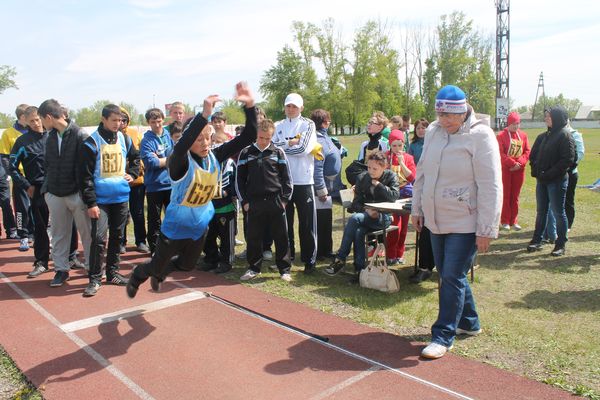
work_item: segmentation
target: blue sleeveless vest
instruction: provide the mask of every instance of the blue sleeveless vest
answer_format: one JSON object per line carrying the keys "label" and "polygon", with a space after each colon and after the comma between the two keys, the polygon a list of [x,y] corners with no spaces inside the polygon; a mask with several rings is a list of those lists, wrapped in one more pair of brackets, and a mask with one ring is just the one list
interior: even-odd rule
{"label": "blue sleeveless vest", "polygon": [[91,136],[94,140],[96,144],[96,163],[94,175],[94,182],[97,204],[113,204],[127,202],[129,199],[130,187],[124,177],[127,158],[126,142],[121,132],[117,132],[117,142],[111,145],[106,142],[96,130]]}

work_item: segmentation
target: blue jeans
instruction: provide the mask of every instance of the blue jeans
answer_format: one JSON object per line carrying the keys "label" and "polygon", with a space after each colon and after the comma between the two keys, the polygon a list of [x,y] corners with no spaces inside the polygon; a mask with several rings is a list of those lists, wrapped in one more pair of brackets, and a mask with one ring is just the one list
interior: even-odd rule
{"label": "blue jeans", "polygon": [[342,240],[337,255],[338,258],[345,261],[350,252],[352,244],[354,244],[354,265],[357,272],[365,267],[365,261],[366,257],[365,250],[365,237],[368,232],[379,230],[386,228],[390,225],[391,220],[388,214],[380,213],[378,218],[374,219],[368,216],[365,212],[353,214],[349,219],[345,227]]}
{"label": "blue jeans", "polygon": [[553,213],[549,210],[547,214],[547,224],[543,237],[543,239],[547,239],[552,241],[556,241],[557,237],[556,219],[555,218]]}
{"label": "blue jeans", "polygon": [[537,181],[536,190],[537,211],[535,229],[532,241],[534,243],[540,243],[546,230],[548,210],[551,211],[556,221],[556,247],[564,247],[567,241],[567,228],[568,224],[565,209],[565,199],[568,182],[568,178],[566,177],[560,180],[548,183]]}
{"label": "blue jeans", "polygon": [[454,340],[457,328],[473,331],[481,329],[472,292],[467,279],[467,274],[473,263],[476,253],[476,237],[474,233],[461,233],[439,234],[431,233],[431,242],[435,263],[441,278],[441,284],[439,292],[439,310],[438,317],[432,328],[432,341],[447,347],[451,346]]}

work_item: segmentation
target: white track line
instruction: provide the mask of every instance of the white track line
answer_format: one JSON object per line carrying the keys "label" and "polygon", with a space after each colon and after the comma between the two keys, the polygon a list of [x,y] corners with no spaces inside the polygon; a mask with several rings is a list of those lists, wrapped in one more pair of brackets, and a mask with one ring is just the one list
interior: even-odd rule
{"label": "white track line", "polygon": [[[66,336],[116,378],[126,386],[140,398],[146,400],[154,400],[154,398],[117,368],[109,361],[93,349],[84,341],[75,334],[71,332],[65,332]],[[23,291],[0,271],[0,279],[9,286],[21,297],[38,312],[60,330],[61,324],[55,317]]]}
{"label": "white track line", "polygon": [[182,304],[207,297],[204,293],[196,291],[197,292],[189,292],[184,294],[137,306],[106,314],[99,315],[84,319],[63,324],[59,327],[66,332],[71,332],[100,325],[101,324],[121,320],[159,310]]}
{"label": "white track line", "polygon": [[376,372],[382,369],[376,366],[372,366],[372,367],[328,389],[312,397],[310,400],[321,400],[331,396],[358,382]]}

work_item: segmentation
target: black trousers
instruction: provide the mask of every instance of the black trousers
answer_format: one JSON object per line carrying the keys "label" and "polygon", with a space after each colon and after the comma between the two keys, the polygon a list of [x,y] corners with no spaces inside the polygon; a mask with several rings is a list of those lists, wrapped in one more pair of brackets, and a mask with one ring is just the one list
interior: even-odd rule
{"label": "black trousers", "polygon": [[48,231],[49,211],[43,195],[40,192],[41,186],[35,186],[33,197],[31,200],[31,209],[33,213],[34,235],[34,253],[35,261],[41,261],[47,266],[48,264],[50,251]]}
{"label": "black trousers", "polygon": [[108,204],[97,205],[100,209],[100,216],[97,222],[96,238],[93,240],[91,252],[96,252],[90,259],[89,280],[99,282],[102,277],[102,255],[104,254],[108,235],[108,247],[106,251],[106,272],[107,280],[112,279],[113,274],[118,271],[120,259],[120,245],[124,227],[126,223],[128,215],[128,202]]}
{"label": "black trousers", "polygon": [[10,196],[10,189],[8,181],[4,178],[0,178],[0,208],[2,208],[2,218],[7,238],[16,231],[16,225],[14,217],[13,209],[11,205]]}
{"label": "black trousers", "polygon": [[428,228],[427,229],[424,225],[419,235],[418,250],[419,248],[418,267],[421,269],[427,269],[432,271],[435,265],[432,248],[431,239],[431,234]]}
{"label": "black trousers", "polygon": [[171,190],[169,190],[154,192],[146,192],[147,206],[147,221],[148,227],[147,234],[148,244],[152,254],[154,253],[156,247],[157,239],[160,233],[161,219],[161,213],[164,208],[165,211],[170,201]]}
{"label": "black trousers", "polygon": [[568,229],[571,229],[575,216],[575,192],[578,180],[578,174],[576,171],[575,173],[569,172],[568,177],[568,183],[565,200],[565,210],[567,218],[568,224]]}
{"label": "black trousers", "polygon": [[189,271],[193,270],[200,255],[203,250],[206,237],[206,233],[200,238],[196,240],[190,239],[183,239],[177,240],[168,238],[161,232],[157,239],[155,251],[150,262],[140,265],[134,269],[133,277],[137,283],[142,283],[152,276],[153,276],[162,282],[173,269],[185,271]]}
{"label": "black trousers", "polygon": [[[294,185],[291,201],[287,204],[286,211],[288,230],[288,236],[290,244],[290,251],[293,255],[295,251],[295,246],[293,233],[294,231],[294,210],[297,209],[298,215],[298,223],[301,254],[301,261],[306,265],[314,265],[316,261],[317,229],[316,226],[316,210],[314,198],[313,185]],[[274,238],[276,238],[276,233],[272,232]]]}
{"label": "black trousers", "polygon": [[34,233],[33,220],[33,216],[30,199],[25,190],[13,184],[12,191],[15,210],[15,221],[19,238],[27,238]]}
{"label": "black trousers", "polygon": [[275,252],[276,264],[280,273],[282,274],[290,272],[291,266],[289,250],[289,245],[287,237],[287,227],[286,212],[280,199],[278,198],[269,198],[250,202],[248,214],[247,255],[247,260],[249,264],[249,268],[256,272],[260,272],[262,264],[263,242],[265,230],[263,226],[268,225],[275,244]]}
{"label": "black trousers", "polygon": [[[215,214],[210,222],[204,247],[205,257],[204,259],[206,263],[215,264],[219,262],[231,265],[234,261],[236,215],[235,211],[225,213]],[[219,240],[219,246],[217,243],[217,237]]]}
{"label": "black trousers", "polygon": [[[144,214],[145,196],[146,195],[145,186],[142,184],[130,187],[129,206],[129,211],[134,227],[134,234],[136,246],[142,243],[146,243],[147,233],[145,223],[146,218]],[[121,244],[126,246],[127,240],[126,232],[129,221],[128,219],[124,229],[123,238]]]}
{"label": "black trousers", "polygon": [[332,255],[333,247],[332,233],[333,217],[332,209],[316,209],[317,223],[317,257],[329,257]]}
{"label": "black trousers", "polygon": [[[271,247],[273,243],[273,239],[270,231],[269,224],[264,224],[264,229],[263,242],[262,240],[263,246],[263,251],[267,250],[271,251]],[[248,230],[247,223],[248,219],[247,212],[242,209],[243,223],[244,237],[247,243],[248,233],[247,235]]]}

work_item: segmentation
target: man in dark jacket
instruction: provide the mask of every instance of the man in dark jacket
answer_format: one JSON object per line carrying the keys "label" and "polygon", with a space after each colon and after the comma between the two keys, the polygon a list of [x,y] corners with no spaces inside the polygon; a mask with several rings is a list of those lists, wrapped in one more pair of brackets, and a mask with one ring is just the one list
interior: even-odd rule
{"label": "man in dark jacket", "polygon": [[38,109],[44,128],[49,131],[46,147],[45,169],[46,174],[42,189],[52,219],[51,234],[52,257],[55,269],[55,276],[49,285],[53,287],[62,286],[69,277],[69,258],[73,220],[83,242],[86,264],[88,263],[91,239],[90,231],[91,226],[90,219],[87,214],[87,208],[83,202],[79,192],[79,179],[78,167],[81,163],[80,157],[82,144],[87,135],[84,131],[69,119],[65,117],[65,110],[57,100],[50,99],[43,102]]}
{"label": "man in dark jacket", "polygon": [[542,236],[546,228],[548,209],[552,212],[556,220],[557,228],[557,239],[551,255],[556,256],[561,256],[565,254],[565,245],[567,241],[567,219],[565,211],[565,199],[568,182],[568,171],[576,163],[575,143],[567,128],[568,114],[565,108],[561,106],[557,106],[545,111],[545,120],[548,130],[537,137],[530,153],[531,175],[537,179],[536,192],[537,211],[534,235],[527,249],[529,252],[541,250],[542,246]]}
{"label": "man in dark jacket", "polygon": [[126,285],[128,280],[118,273],[120,258],[120,244],[128,216],[129,209],[128,205],[130,189],[129,183],[139,175],[139,153],[128,136],[122,134],[119,130],[122,118],[121,110],[117,105],[109,104],[102,109],[102,120],[97,129],[84,142],[82,148],[81,186],[82,198],[87,207],[88,215],[97,225],[91,251],[92,256],[89,262],[89,283],[83,294],[84,298],[94,296],[100,287],[102,276],[101,259],[105,249],[108,234],[108,248],[106,254],[106,282],[118,285]]}

